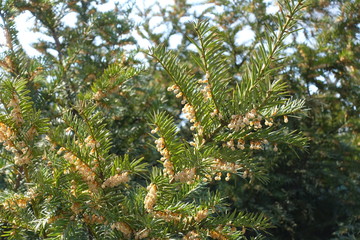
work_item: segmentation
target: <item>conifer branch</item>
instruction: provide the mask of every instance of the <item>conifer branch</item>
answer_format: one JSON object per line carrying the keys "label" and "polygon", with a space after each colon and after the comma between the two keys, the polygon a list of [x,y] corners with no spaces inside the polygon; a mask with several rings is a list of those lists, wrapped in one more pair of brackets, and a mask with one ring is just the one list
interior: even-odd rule
{"label": "conifer branch", "polygon": [[226,102],[227,86],[230,80],[228,73],[229,69],[228,65],[224,56],[224,51],[222,51],[222,46],[219,38],[214,28],[210,28],[208,22],[198,22],[193,25],[197,33],[199,40],[199,46],[194,40],[190,39],[192,43],[196,46],[199,51],[200,55],[200,59],[199,59],[193,55],[193,58],[202,69],[205,75],[205,79],[200,81],[205,84],[205,91],[209,99],[214,103],[215,107],[213,116],[219,116],[220,120],[222,119],[223,111],[223,103]]}
{"label": "conifer branch", "polygon": [[[157,149],[162,156],[158,162],[164,166],[155,166],[158,155],[146,148],[149,144],[146,132],[133,135],[133,131],[142,127],[126,121],[124,111],[146,111],[141,107],[151,105],[145,95],[124,104],[116,98],[119,91],[129,85],[129,80],[137,77],[143,69],[127,66],[132,60],[123,60],[121,64],[117,58],[122,55],[107,45],[117,41],[120,29],[112,27],[122,24],[112,12],[102,13],[92,6],[93,0],[79,4],[70,1],[57,10],[58,2],[19,2],[19,10],[29,9],[46,29],[46,34],[53,38],[53,43],[45,42],[41,49],[49,59],[27,63],[26,53],[19,54],[13,63],[18,70],[16,80],[10,70],[1,82],[0,132],[1,172],[9,170],[4,183],[9,190],[0,193],[0,220],[10,225],[9,233],[5,236],[16,238],[119,239],[245,239],[247,229],[259,233],[271,227],[268,219],[262,213],[247,213],[234,210],[226,204],[233,199],[224,198],[222,186],[238,181],[239,177],[251,183],[256,180],[264,182],[271,180],[266,173],[269,167],[261,151],[277,152],[277,144],[304,147],[306,139],[301,132],[290,130],[282,125],[288,121],[287,116],[302,110],[305,101],[291,99],[284,80],[273,80],[274,73],[280,68],[271,66],[279,60],[285,37],[291,32],[295,23],[294,16],[300,8],[297,4],[287,3],[288,16],[282,13],[278,17],[279,32],[266,35],[267,45],[260,44],[259,50],[255,52],[246,72],[236,86],[230,86],[232,70],[218,29],[210,26],[210,22],[200,21],[194,24],[196,36],[190,40],[198,50],[190,64],[181,62],[176,54],[161,46],[150,49],[149,55],[160,64],[174,85],[169,88],[183,104],[183,115],[190,121],[192,134],[177,125],[171,113],[157,112],[148,117]],[[68,30],[59,23],[64,9],[71,9],[79,15],[79,25],[93,24],[96,30],[88,27],[84,38],[84,30],[69,27],[69,37],[65,34]],[[140,90],[157,94],[148,99],[160,98],[160,87],[151,90],[145,87]],[[105,120],[102,113],[107,111],[99,106],[111,106],[111,118]],[[38,66],[43,66],[47,72],[40,76],[33,70]],[[53,47],[58,53],[57,62],[51,54],[45,51]],[[98,34],[104,42],[99,46],[94,44],[94,39]],[[129,90],[131,97],[137,93],[134,88]],[[58,115],[52,113],[61,110],[66,113]],[[14,54],[20,53],[13,44]],[[69,95],[69,87],[69,83],[74,92]],[[43,115],[50,116],[51,120],[45,119]],[[72,44],[79,44],[75,47],[68,47]]]}

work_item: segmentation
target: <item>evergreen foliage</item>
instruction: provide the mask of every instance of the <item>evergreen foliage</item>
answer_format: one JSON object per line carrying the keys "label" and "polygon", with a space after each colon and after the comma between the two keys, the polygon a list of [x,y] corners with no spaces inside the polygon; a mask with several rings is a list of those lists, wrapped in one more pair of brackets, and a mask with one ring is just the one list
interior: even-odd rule
{"label": "evergreen foliage", "polygon": [[[134,56],[137,52],[125,48],[137,44],[130,33],[135,27],[130,18],[131,8],[116,4],[113,11],[99,11],[96,6],[100,1],[21,1],[3,0],[0,4],[1,27],[6,37],[6,45],[1,52],[0,109],[0,231],[3,239],[264,239],[315,239],[320,234],[310,229],[309,225],[324,216],[303,213],[302,208],[310,212],[315,204],[324,203],[324,208],[333,207],[338,211],[332,221],[317,224],[321,230],[330,226],[333,237],[357,237],[358,215],[358,174],[349,168],[357,167],[358,115],[354,94],[345,97],[344,91],[358,92],[356,63],[357,43],[350,42],[357,33],[353,18],[359,17],[353,11],[355,3],[344,3],[340,24],[331,29],[328,21],[317,20],[309,6],[302,1],[285,0],[279,3],[279,12],[273,16],[266,15],[266,4],[262,1],[209,1],[224,7],[222,13],[210,8],[204,10],[193,24],[180,22],[181,16],[190,16],[191,5],[184,0],[176,1],[173,8],[160,9],[164,21],[172,25],[171,31],[156,35],[147,23],[139,27],[139,34],[157,45],[146,51],[147,68],[140,64]],[[34,30],[51,37],[33,44],[42,56],[30,58],[20,45],[14,19],[23,12],[30,12],[37,22]],[[342,49],[340,59],[314,57],[321,53],[304,44],[287,44],[289,38],[297,36],[301,18],[304,23],[316,23],[327,31],[313,37],[323,44],[319,49]],[[255,41],[248,45],[239,46],[234,42],[237,31],[246,26],[247,21],[255,33]],[[309,104],[322,95],[307,95],[302,84],[303,79],[308,85],[315,84],[325,97],[322,101],[324,112]],[[325,74],[331,70],[340,84],[323,84],[312,74]],[[179,32],[183,37],[178,50],[170,49],[170,36]],[[76,13],[76,26],[69,26],[62,21],[69,12]],[[342,206],[336,208],[332,197],[344,193],[349,199],[337,197]],[[339,32],[343,33],[346,45],[332,40]],[[309,233],[301,237],[300,226],[306,226]],[[340,25],[353,30],[345,34]],[[336,98],[336,92],[344,98],[343,103]],[[148,18],[150,13],[145,9],[142,16]],[[308,108],[308,118],[300,116]],[[341,173],[335,169],[338,163]],[[288,52],[295,47],[297,52]],[[329,101],[334,105],[326,106]]]}
{"label": "evergreen foliage", "polygon": [[[310,141],[306,152],[297,152],[296,148],[289,150],[283,144],[280,150],[281,154],[272,154],[263,150],[257,154],[261,158],[269,159],[267,169],[270,180],[265,183],[249,183],[239,179],[220,185],[218,189],[229,197],[232,208],[266,212],[276,228],[271,229],[269,239],[359,239],[359,173],[359,111],[357,102],[359,98],[359,40],[359,4],[355,1],[308,1],[309,5],[295,27],[303,29],[292,33],[287,45],[281,53],[282,60],[273,63],[272,68],[283,65],[287,66],[275,76],[288,82],[286,89],[299,98],[306,99],[306,108],[310,110],[301,118],[292,118],[287,125],[291,131],[301,129]],[[210,4],[203,6],[202,11],[195,11],[197,4],[185,0],[176,2],[175,6],[163,8],[154,14],[162,17],[162,21],[170,30],[155,37],[150,34],[142,34],[152,42],[159,38],[167,46],[174,47],[170,40],[180,38],[182,42],[172,51],[178,51],[179,58],[188,65],[194,64],[191,58],[192,44],[184,35],[194,36],[195,32],[186,24],[182,24],[187,18],[206,18],[220,29],[225,43],[224,47],[231,64],[230,75],[233,79],[241,79],[241,73],[246,71],[249,62],[260,39],[264,38],[269,29],[275,29],[277,20],[272,13],[280,8],[278,4],[267,1],[230,1],[224,0],[206,1]],[[148,30],[152,32],[156,30],[156,26]],[[160,75],[165,83],[167,78]],[[244,37],[247,41],[238,42]],[[173,20],[169,16],[177,16]],[[148,14],[145,19],[151,19]]]}

